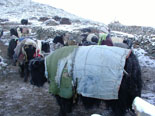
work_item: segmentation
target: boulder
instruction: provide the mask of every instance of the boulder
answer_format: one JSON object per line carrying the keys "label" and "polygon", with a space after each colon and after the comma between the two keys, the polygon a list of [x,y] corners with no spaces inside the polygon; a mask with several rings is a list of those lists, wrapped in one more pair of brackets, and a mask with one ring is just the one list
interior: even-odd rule
{"label": "boulder", "polygon": [[46,20],[44,23],[48,26],[55,26],[60,24],[56,21],[52,19],[48,19],[50,20]]}
{"label": "boulder", "polygon": [[39,20],[40,21],[44,22],[45,21],[51,18],[45,17],[40,17]]}
{"label": "boulder", "polygon": [[66,24],[70,25],[71,23],[70,19],[68,18],[61,18],[60,23],[61,24]]}
{"label": "boulder", "polygon": [[58,16],[54,16],[53,19],[56,21],[60,21],[61,19],[62,18]]}

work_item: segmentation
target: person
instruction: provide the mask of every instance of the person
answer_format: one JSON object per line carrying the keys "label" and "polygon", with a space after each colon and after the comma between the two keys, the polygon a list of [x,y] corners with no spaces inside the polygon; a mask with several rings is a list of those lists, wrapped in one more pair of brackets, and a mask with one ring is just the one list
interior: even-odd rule
{"label": "person", "polygon": [[102,33],[101,34],[100,32],[99,37],[98,45],[102,45],[113,46],[113,43],[111,39],[110,34]]}

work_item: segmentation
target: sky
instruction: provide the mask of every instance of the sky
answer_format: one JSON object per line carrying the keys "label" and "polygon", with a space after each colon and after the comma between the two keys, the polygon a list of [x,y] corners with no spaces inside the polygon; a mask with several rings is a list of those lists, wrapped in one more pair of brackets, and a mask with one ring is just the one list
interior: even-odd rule
{"label": "sky", "polygon": [[115,21],[119,21],[121,23],[125,25],[131,25],[144,26],[148,26],[155,27],[155,14],[154,16],[155,9],[154,4],[155,6],[155,0],[32,0],[38,2],[47,4],[57,8],[60,8],[66,11],[76,15],[84,18],[89,19],[96,21],[102,22],[103,23],[108,24]]}

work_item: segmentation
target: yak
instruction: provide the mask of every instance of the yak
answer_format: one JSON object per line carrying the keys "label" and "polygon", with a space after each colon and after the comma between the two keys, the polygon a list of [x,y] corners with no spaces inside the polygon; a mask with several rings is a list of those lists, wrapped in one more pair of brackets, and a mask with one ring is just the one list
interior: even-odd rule
{"label": "yak", "polygon": [[14,50],[13,61],[14,59],[14,64],[16,64],[17,60],[20,68],[20,74],[22,78],[24,75],[24,81],[25,83],[28,79],[29,73],[28,67],[29,61],[35,57],[36,55],[35,56],[36,52],[36,47],[37,49],[36,42],[33,40],[29,39],[25,39],[23,40],[18,44]]}
{"label": "yak", "polygon": [[[128,110],[132,110],[132,102],[136,96],[141,96],[142,83],[141,74],[141,69],[137,58],[135,54],[129,49],[122,48],[103,45],[104,46],[94,45],[89,46],[68,46],[58,49],[43,59],[44,58],[36,58],[31,60],[29,64],[30,72],[31,76],[30,83],[36,86],[41,87],[45,84],[44,83],[48,81],[50,86],[49,88],[49,92],[56,97],[57,102],[60,107],[59,116],[65,116],[72,111],[73,104],[81,100],[85,108],[91,108],[95,105],[100,105],[101,102],[104,102],[109,109],[110,107],[112,111],[115,116],[124,116]],[[110,82],[113,74],[118,78]],[[111,88],[111,86],[115,85],[118,81],[121,83],[116,87]],[[117,96],[114,96],[117,98],[111,97],[116,89]],[[115,75],[115,68],[118,72],[122,71],[119,75]],[[123,51],[126,51],[126,55],[124,55]],[[113,90],[112,94],[108,93]],[[119,65],[115,67],[115,63]],[[123,62],[124,64],[120,66]],[[50,69],[50,65],[52,65]]]}
{"label": "yak", "polygon": [[49,42],[45,41],[40,42],[42,43],[42,51],[46,52],[44,53],[49,53],[50,51],[50,46]]}
{"label": "yak", "polygon": [[[31,39],[26,39],[22,40],[13,50],[14,52],[13,56],[13,59],[16,64],[17,60],[19,62],[20,72],[20,76],[23,77],[24,77],[24,81],[27,82],[29,74],[29,72],[28,65],[30,60],[36,57],[44,57],[44,54],[42,54],[42,51],[46,52],[44,53],[50,52],[50,47],[48,42],[43,42],[42,43],[39,39],[37,42]],[[9,51],[13,51],[10,49],[9,49]],[[39,45],[39,40],[40,42],[40,43]],[[8,47],[10,48],[10,46]],[[12,45],[11,47],[13,47]]]}
{"label": "yak", "polygon": [[[19,41],[18,37],[17,39],[14,39],[14,38],[10,40],[7,52],[8,57],[11,59],[12,59],[14,54],[14,50],[19,42]],[[41,50],[46,53],[49,53],[50,51],[50,47],[49,42],[43,41],[41,43]]]}
{"label": "yak", "polygon": [[20,37],[23,30],[23,28],[18,28],[20,27],[16,28],[11,28],[10,31],[10,36],[15,35],[16,37]]}
{"label": "yak", "polygon": [[12,58],[13,60],[14,50],[16,48],[18,41],[18,39],[11,39],[9,43],[9,45],[7,50],[7,54],[11,60]]}
{"label": "yak", "polygon": [[32,45],[24,45],[24,50],[26,54],[26,56],[27,58],[23,60],[24,61],[19,64],[20,70],[20,76],[23,77],[24,75],[24,82],[27,82],[29,74],[29,72],[28,65],[30,60],[34,58],[34,55],[36,51],[36,48]]}

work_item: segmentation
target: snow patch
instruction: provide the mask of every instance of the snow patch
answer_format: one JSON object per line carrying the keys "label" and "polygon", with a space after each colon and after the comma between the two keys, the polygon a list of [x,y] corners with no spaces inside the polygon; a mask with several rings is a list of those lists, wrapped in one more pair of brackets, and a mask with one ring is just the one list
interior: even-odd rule
{"label": "snow patch", "polygon": [[155,67],[155,59],[151,59],[150,57],[145,55],[147,52],[144,50],[140,48],[136,48],[135,50],[134,48],[134,52],[137,56],[140,64],[142,66]]}
{"label": "snow patch", "polygon": [[0,70],[2,66],[3,67],[7,66],[7,63],[4,63],[4,59],[0,56]]}
{"label": "snow patch", "polygon": [[137,114],[138,112],[138,116],[142,116],[142,114],[146,114],[143,116],[155,116],[155,106],[151,104],[150,104],[142,99],[138,97],[136,97],[133,102],[133,109],[136,110]]}

